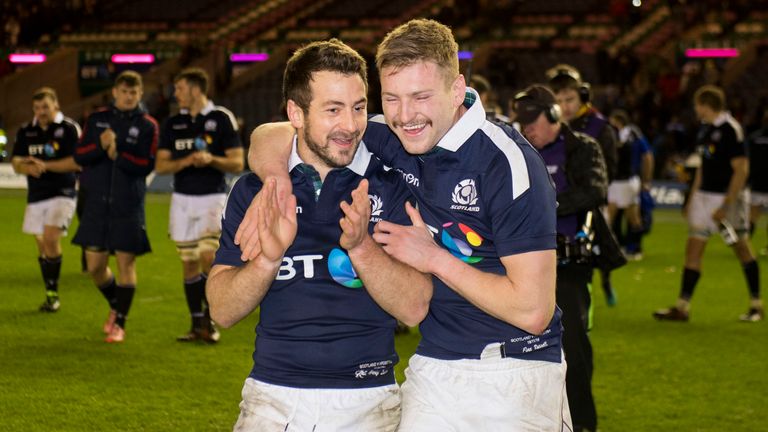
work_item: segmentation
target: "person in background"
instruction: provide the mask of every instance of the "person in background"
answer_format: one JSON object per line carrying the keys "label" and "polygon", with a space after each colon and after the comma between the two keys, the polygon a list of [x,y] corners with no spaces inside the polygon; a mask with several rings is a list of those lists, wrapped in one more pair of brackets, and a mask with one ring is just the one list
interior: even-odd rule
{"label": "person in background", "polygon": [[622,209],[628,224],[625,240],[627,257],[634,260],[638,260],[642,258],[641,238],[644,227],[640,209],[640,197],[641,191],[650,191],[654,165],[653,153],[648,142],[637,126],[631,123],[627,112],[623,110],[614,110],[609,117],[610,124],[619,131],[618,159],[616,177],[608,186],[608,195],[607,218],[609,224],[620,229],[623,225],[620,220],[616,221]]}
{"label": "person in background", "polygon": [[62,261],[61,237],[65,236],[75,210],[75,196],[76,172],[81,169],[74,161],[74,151],[81,134],[79,124],[61,114],[55,89],[44,87],[33,92],[32,100],[33,120],[20,128],[17,134],[11,161],[15,172],[27,176],[27,205],[22,229],[24,233],[33,235],[38,249],[38,259],[45,287],[46,299],[39,309],[46,312],[57,312],[60,307],[58,284]]}
{"label": "person in background", "polygon": [[[109,305],[109,315],[102,328],[108,343],[124,342],[126,321],[136,289],[136,257],[152,250],[146,233],[144,204],[146,189],[145,179],[153,169],[159,134],[157,122],[140,105],[143,85],[140,74],[129,70],[118,75],[112,88],[113,104],[90,115],[87,120],[83,137],[75,150],[75,161],[84,168],[80,178],[80,192],[83,196],[83,213],[73,243],[85,248],[88,272]],[[110,254],[115,254],[118,273],[116,278],[108,265]]]}
{"label": "person in background", "polygon": [[[607,169],[609,185],[616,176],[618,157],[618,140],[616,132],[605,117],[591,102],[591,86],[583,80],[581,74],[575,67],[565,64],[558,64],[546,72],[549,86],[556,96],[556,100],[562,111],[563,118],[573,131],[584,133],[594,138],[600,145]],[[611,281],[610,272],[602,270],[601,274],[602,286],[608,305],[615,305],[617,300],[616,294]]]}
{"label": "person in background", "polygon": [[215,105],[207,96],[209,80],[206,72],[198,67],[182,70],[175,78],[175,97],[181,110],[178,114],[169,118],[163,125],[155,167],[158,174],[174,174],[170,211],[169,236],[175,243],[182,262],[184,290],[191,319],[191,327],[187,333],[177,338],[180,342],[202,341],[210,343],[218,342],[220,334],[211,320],[205,295],[205,285],[214,257],[221,231],[220,219],[226,198],[225,173],[238,173],[244,169],[244,155],[234,115],[228,109]]}
{"label": "person in background", "polygon": [[657,320],[687,322],[689,318],[691,298],[701,275],[702,259],[710,235],[720,232],[724,240],[733,250],[743,269],[750,297],[749,310],[738,318],[742,321],[749,322],[761,321],[765,316],[760,292],[759,267],[752,251],[748,236],[749,222],[749,194],[746,185],[749,173],[749,161],[747,157],[741,126],[726,109],[725,94],[721,88],[705,84],[694,93],[694,109],[702,124],[697,137],[697,144],[701,157],[701,163],[695,174],[689,198],[683,210],[690,224],[680,293],[674,306],[655,311],[653,315]]}
{"label": "person in background", "polygon": [[566,382],[568,400],[574,431],[597,431],[597,414],[592,391],[593,361],[593,352],[588,333],[591,327],[591,287],[593,264],[591,251],[594,232],[592,217],[599,217],[599,208],[605,201],[607,186],[607,173],[599,144],[586,134],[575,132],[562,120],[561,112],[553,93],[544,85],[532,85],[515,96],[515,118],[521,124],[524,135],[540,153],[555,184],[557,192],[557,220],[558,254],[556,300],[563,313],[563,346],[567,363]]}

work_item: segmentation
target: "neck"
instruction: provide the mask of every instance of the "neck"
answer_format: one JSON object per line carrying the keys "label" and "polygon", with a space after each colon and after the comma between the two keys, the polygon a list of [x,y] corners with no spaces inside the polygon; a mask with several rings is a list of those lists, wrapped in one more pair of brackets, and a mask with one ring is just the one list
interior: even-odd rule
{"label": "neck", "polygon": [[322,182],[324,182],[327,175],[333,168],[329,166],[312,151],[308,146],[301,136],[301,131],[299,131],[299,136],[297,144],[297,152],[302,161],[307,164],[312,166],[317,171]]}
{"label": "neck", "polygon": [[194,100],[191,105],[189,109],[190,114],[193,118],[194,117],[201,112],[203,108],[207,105],[208,101],[209,100],[205,97],[201,97],[201,98]]}

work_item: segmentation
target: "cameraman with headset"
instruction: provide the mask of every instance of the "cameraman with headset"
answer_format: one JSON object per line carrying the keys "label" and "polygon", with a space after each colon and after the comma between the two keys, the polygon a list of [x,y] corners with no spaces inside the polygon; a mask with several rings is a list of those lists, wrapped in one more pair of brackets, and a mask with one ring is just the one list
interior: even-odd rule
{"label": "cameraman with headset", "polygon": [[[617,132],[609,123],[608,119],[591,104],[591,87],[589,83],[584,82],[579,71],[571,65],[563,64],[558,64],[546,72],[546,76],[549,81],[549,88],[554,92],[557,103],[561,108],[563,120],[568,123],[572,130],[586,134],[595,139],[600,145],[606,165],[609,184],[615,180],[618,169],[618,154],[619,142]],[[610,280],[610,271],[601,268],[602,287],[605,294],[608,305],[613,306],[616,302],[616,296]]]}
{"label": "cameraman with headset", "polygon": [[[556,293],[557,303],[563,311],[563,344],[567,365],[566,384],[574,431],[596,431],[597,419],[591,386],[593,365],[592,358],[592,348],[588,335],[590,326],[589,313],[591,300],[589,289],[593,270],[592,241],[598,241],[601,233],[594,234],[598,223],[604,231],[607,227],[598,209],[605,202],[608,182],[605,163],[599,144],[592,138],[582,133],[575,132],[563,121],[561,111],[552,92],[543,85],[534,85],[516,95],[514,107],[517,121],[521,124],[524,135],[540,153],[555,184],[558,204],[557,215],[558,259]],[[608,240],[616,241],[609,235]]]}

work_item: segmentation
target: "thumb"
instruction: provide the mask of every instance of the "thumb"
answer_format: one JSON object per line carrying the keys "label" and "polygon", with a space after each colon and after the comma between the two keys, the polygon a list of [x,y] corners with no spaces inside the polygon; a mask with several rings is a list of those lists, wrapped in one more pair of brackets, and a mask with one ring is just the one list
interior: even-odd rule
{"label": "thumb", "polygon": [[413,206],[410,202],[406,202],[405,207],[406,212],[410,218],[413,226],[425,227],[426,225],[423,220],[418,209]]}

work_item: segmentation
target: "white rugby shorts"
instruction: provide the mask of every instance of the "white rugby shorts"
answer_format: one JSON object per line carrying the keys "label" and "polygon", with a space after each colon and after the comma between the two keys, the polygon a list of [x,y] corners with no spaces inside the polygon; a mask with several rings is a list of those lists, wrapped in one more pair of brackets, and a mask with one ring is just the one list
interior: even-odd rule
{"label": "white rugby shorts", "polygon": [[35,235],[43,235],[44,230],[44,226],[54,226],[62,229],[65,236],[76,208],[76,202],[74,198],[64,197],[59,196],[32,203],[28,203],[26,207],[25,212],[22,230],[25,233]]}
{"label": "white rugby shorts", "polygon": [[764,192],[760,192],[750,191],[750,205],[759,207],[764,208],[768,208],[768,193]]}
{"label": "white rugby shorts", "polygon": [[217,236],[221,231],[221,218],[226,199],[226,194],[188,195],[173,192],[170,207],[169,233],[172,240],[178,242],[186,242],[195,241],[213,234]]}
{"label": "white rugby shorts", "polygon": [[422,356],[417,354],[411,357],[402,389],[402,417],[398,432],[492,431],[512,431],[519,432],[548,431],[552,432],[571,431],[571,420],[565,385],[566,364],[564,360],[560,363],[509,358],[501,358],[499,344],[490,344],[484,352],[496,355],[484,355],[482,359],[442,360]]}
{"label": "white rugby shorts", "polygon": [[617,208],[624,209],[634,204],[639,204],[639,195],[641,187],[640,177],[634,176],[626,180],[615,180],[609,184],[607,196],[607,200],[609,204],[614,204]]}
{"label": "white rugby shorts", "polygon": [[396,384],[371,388],[355,389],[310,389],[287,387],[270,384],[247,377],[242,392],[242,400],[240,404],[240,415],[234,427],[234,432],[266,432],[270,431],[301,432],[394,432],[400,419],[400,391]]}
{"label": "white rugby shorts", "polygon": [[[709,192],[700,190],[693,193],[690,199],[688,210],[689,234],[691,236],[705,239],[714,234],[718,233],[719,229],[712,217],[713,213],[723,204],[726,194],[722,193]],[[749,224],[749,209],[750,195],[748,190],[744,190],[738,196],[735,202],[729,207],[725,217],[739,234],[743,234],[748,230]]]}

